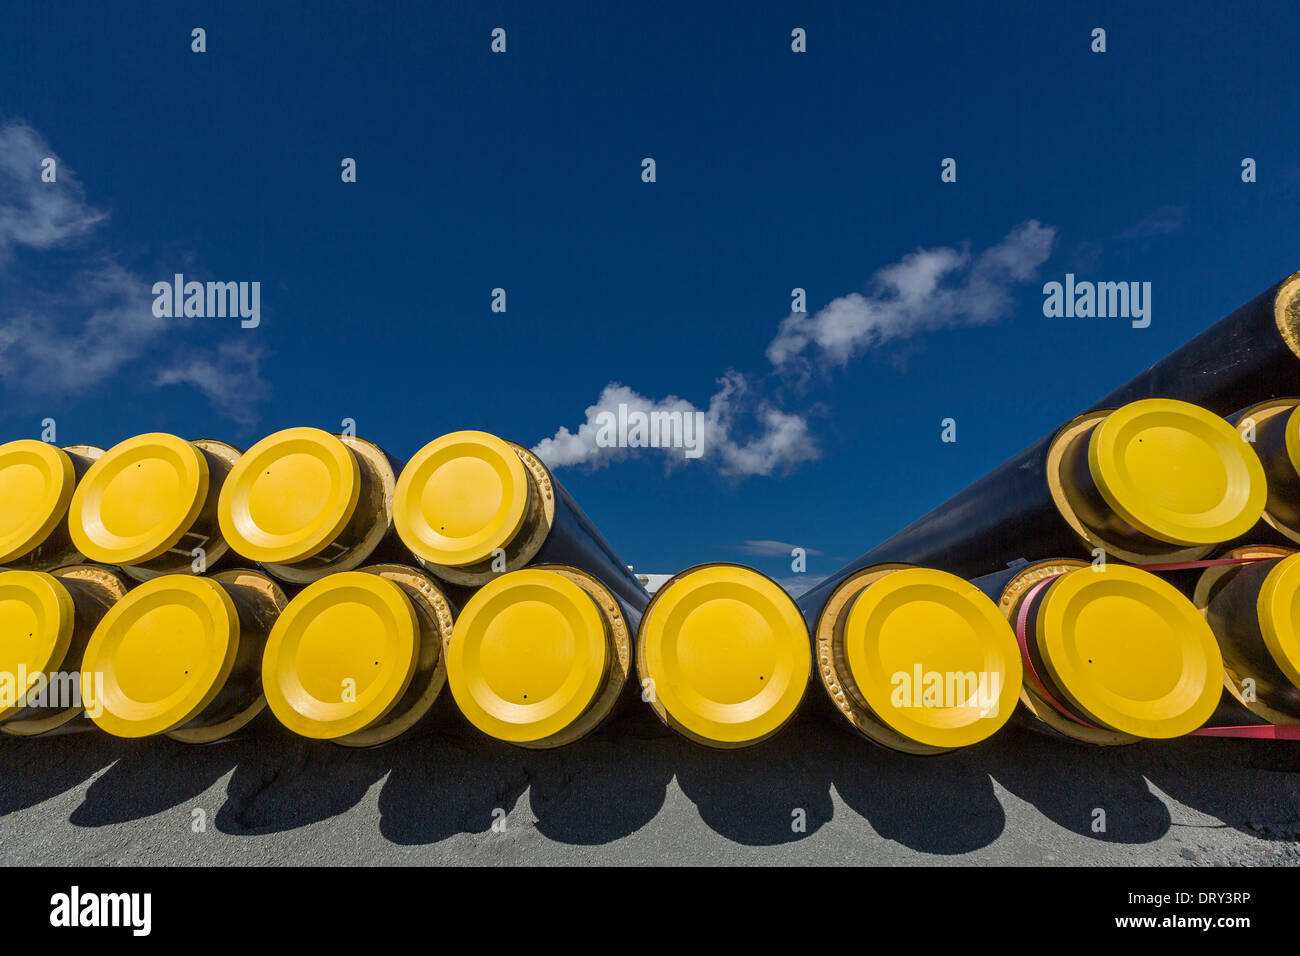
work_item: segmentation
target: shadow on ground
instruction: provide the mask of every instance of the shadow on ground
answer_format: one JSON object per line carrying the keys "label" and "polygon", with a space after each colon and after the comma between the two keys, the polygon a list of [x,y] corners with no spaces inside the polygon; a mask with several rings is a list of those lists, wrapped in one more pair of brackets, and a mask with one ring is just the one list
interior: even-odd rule
{"label": "shadow on ground", "polygon": [[[524,799],[539,832],[552,841],[575,845],[607,844],[640,830],[659,815],[673,779],[710,829],[739,845],[771,846],[815,834],[836,812],[833,794],[881,836],[920,852],[941,856],[970,852],[994,843],[1006,826],[1003,790],[1071,833],[1110,843],[1135,844],[1159,840],[1174,825],[1161,794],[1256,839],[1300,840],[1300,747],[1284,742],[1192,738],[1115,748],[1092,748],[1038,734],[1014,722],[984,744],[940,756],[913,757],[884,750],[817,716],[802,717],[769,741],[741,751],[711,750],[668,732],[648,711],[626,706],[616,720],[577,744],[555,750],[525,750],[487,739],[466,725],[447,705],[427,731],[372,750],[354,750],[295,737],[264,714],[250,733],[230,742],[194,748],[165,739],[116,740],[95,732],[42,739],[0,741],[0,814],[32,807],[91,781],[69,821],[78,826],[97,827],[141,819],[195,802],[227,777],[220,806],[207,808],[218,830],[230,834],[263,834],[299,828],[347,813],[378,786],[379,832],[394,845],[431,845],[457,834],[486,832],[500,813],[510,814]],[[1098,810],[1104,811],[1105,830],[1097,830]]]}

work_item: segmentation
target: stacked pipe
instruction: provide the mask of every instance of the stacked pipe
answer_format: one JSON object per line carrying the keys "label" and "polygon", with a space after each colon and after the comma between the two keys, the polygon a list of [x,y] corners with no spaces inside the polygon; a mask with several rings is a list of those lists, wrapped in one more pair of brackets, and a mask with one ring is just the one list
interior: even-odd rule
{"label": "stacked pipe", "polygon": [[[1220,700],[1225,671],[1216,637],[1244,628],[1245,598],[1206,621],[1191,598],[1152,571],[1197,563],[1231,543],[1290,527],[1299,456],[1289,459],[1277,399],[1300,393],[1300,277],[1300,272],[1280,282],[1099,402],[828,578],[799,599],[800,609],[818,637],[821,680],[842,713],[856,724],[854,695],[844,691],[844,663],[833,639],[854,609],[846,595],[860,579],[903,566],[923,565],[966,578],[995,604],[1013,630],[1025,679],[1019,698],[1032,724],[1076,739],[1103,744],[1186,734],[1208,721]],[[1262,465],[1249,429],[1267,436]],[[880,646],[887,638],[879,629],[866,635],[869,646]]]}
{"label": "stacked pipe", "polygon": [[[699,564],[671,578],[652,598],[552,473],[525,448],[482,431],[449,432],[403,461],[358,436],[291,427],[242,451],[220,441],[147,433],[107,449],[16,440],[0,449],[0,732],[24,737],[94,728],[122,737],[162,736],[202,744],[248,731],[265,711],[295,734],[351,746],[383,745],[455,708],[485,735],[535,749],[574,743],[639,697],[668,727],[700,745],[744,747],[776,735],[812,695],[843,725],[890,749],[929,755],[979,743],[1017,714],[1041,731],[1101,745],[1183,735],[1222,715],[1265,729],[1300,724],[1300,389],[1300,272],[1270,289],[1078,416],[794,601],[771,579],[739,564]],[[78,678],[77,700],[66,699],[67,677]]]}

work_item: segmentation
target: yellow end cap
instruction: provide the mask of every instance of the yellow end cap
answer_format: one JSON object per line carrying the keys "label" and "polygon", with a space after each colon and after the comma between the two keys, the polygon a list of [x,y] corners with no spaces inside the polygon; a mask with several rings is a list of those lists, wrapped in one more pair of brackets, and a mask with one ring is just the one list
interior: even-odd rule
{"label": "yellow end cap", "polygon": [[140,585],[111,607],[92,634],[83,661],[82,692],[88,714],[101,729],[119,737],[140,737],[172,731],[193,719],[216,698],[230,675],[239,646],[240,628],[236,607],[227,592],[214,580],[186,575],[164,575]]}
{"label": "yellow end cap", "polygon": [[774,582],[751,569],[730,565],[705,566],[682,574],[663,588],[642,621],[640,654],[647,670],[640,677],[653,679],[655,693],[667,713],[689,732],[701,738],[725,744],[742,744],[757,741],[775,732],[794,715],[806,691],[812,664],[811,644],[804,620],[791,598]]}
{"label": "yellow end cap", "polygon": [[360,494],[361,474],[357,458],[339,438],[316,428],[299,427],[282,430],[260,440],[241,456],[224,483],[219,497],[218,514],[222,535],[236,553],[255,561],[290,565],[315,556],[339,535],[355,513]]}
{"label": "yellow end cap", "polygon": [[448,682],[460,710],[472,724],[490,736],[516,744],[542,740],[564,730],[588,710],[603,685],[611,658],[605,621],[591,595],[557,572],[526,569],[498,576],[473,595],[454,624],[447,657]]}
{"label": "yellow end cap", "polygon": [[413,552],[431,563],[452,567],[472,565],[490,557],[496,548],[504,548],[521,528],[527,509],[529,475],[513,446],[497,437],[480,431],[464,431],[446,434],[423,447],[406,465],[397,482],[394,507],[394,522],[400,538]]}
{"label": "yellow end cap", "polygon": [[0,720],[22,710],[19,701],[39,675],[57,671],[62,666],[70,644],[74,626],[74,605],[70,594],[58,580],[47,573],[20,570],[0,572]]}
{"label": "yellow end cap", "polygon": [[200,513],[208,493],[209,475],[206,459],[194,445],[172,434],[152,433],[131,438],[116,445],[90,466],[73,495],[69,516],[69,531],[78,550],[89,559],[107,564],[130,565],[152,560],[176,545]]}
{"label": "yellow end cap", "polygon": [[1067,698],[1091,721],[1123,733],[1146,738],[1170,738],[1187,734],[1205,724],[1220,700],[1223,678],[1221,653],[1209,625],[1186,596],[1156,575],[1128,566],[1109,564],[1070,571],[1050,583],[1038,610],[1035,640],[1048,673]]}
{"label": "yellow end cap", "polygon": [[858,593],[850,608],[843,629],[844,651],[852,678],[873,712],[890,727],[911,740],[934,747],[951,748],[978,743],[999,729],[1013,713],[1023,682],[1019,647],[1008,622],[989,598],[968,581],[942,571],[914,568],[892,572]]}
{"label": "yellow end cap", "polygon": [[419,625],[414,605],[399,585],[379,575],[360,571],[335,573],[310,585],[289,602],[269,634],[262,665],[263,688],[271,710],[283,725],[301,736],[319,739],[336,739],[369,727],[390,711],[403,696],[415,672],[419,653]]}
{"label": "yellow end cap", "polygon": [[1284,438],[1286,450],[1291,466],[1296,472],[1300,474],[1300,403],[1286,415]]}
{"label": "yellow end cap", "polygon": [[1293,685],[1300,688],[1300,628],[1296,627],[1300,619],[1300,551],[1281,559],[1269,572],[1261,586],[1257,601],[1257,610],[1260,629],[1267,648],[1274,661]]}
{"label": "yellow end cap", "polygon": [[21,557],[40,545],[57,525],[65,519],[74,491],[75,473],[71,459],[63,450],[44,442],[33,440],[17,440],[0,445],[0,564]]}
{"label": "yellow end cap", "polygon": [[1124,406],[1110,413],[1091,435],[1088,452],[1089,470],[1103,499],[1120,517],[1144,533],[1165,542],[1190,546],[1224,542],[1246,533],[1260,520],[1268,494],[1263,467],[1253,449],[1226,420],[1194,404],[1168,399],[1144,399]]}

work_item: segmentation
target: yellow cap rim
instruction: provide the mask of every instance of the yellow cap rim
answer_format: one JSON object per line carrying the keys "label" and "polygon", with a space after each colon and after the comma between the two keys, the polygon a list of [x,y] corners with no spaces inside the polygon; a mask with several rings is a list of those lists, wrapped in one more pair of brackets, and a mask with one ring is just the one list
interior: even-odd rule
{"label": "yellow cap rim", "polygon": [[418,661],[420,630],[414,605],[399,585],[381,576],[360,571],[334,573],[310,585],[290,601],[273,626],[265,650],[262,666],[263,689],[271,710],[284,726],[302,736],[318,739],[338,739],[377,723],[399,702],[413,678]]}
{"label": "yellow cap rim", "polygon": [[[893,730],[918,743],[941,748],[964,747],[988,738],[1009,720],[1020,693],[1023,675],[1019,648],[1008,621],[984,593],[964,579],[938,570],[911,568],[893,572],[868,586],[852,601],[843,628],[844,651],[851,677],[872,711]],[[930,698],[935,673],[939,679],[939,699]]]}
{"label": "yellow cap rim", "polygon": [[473,725],[490,736],[515,744],[541,741],[568,728],[588,710],[602,688],[612,656],[605,622],[594,600],[580,586],[556,572],[526,568],[497,577],[473,594],[453,626],[447,657],[448,682],[460,710]]}
{"label": "yellow cap rim", "polygon": [[1300,404],[1296,404],[1286,416],[1284,439],[1288,458],[1292,468],[1300,474]]}
{"label": "yellow cap rim", "polygon": [[1174,587],[1151,573],[1127,566],[1110,564],[1067,572],[1050,584],[1038,609],[1035,639],[1048,674],[1071,703],[1094,722],[1136,737],[1171,738],[1193,732],[1208,720],[1221,698],[1223,661],[1212,631],[1193,603]]}
{"label": "yellow cap rim", "polygon": [[401,540],[416,554],[430,563],[452,567],[468,566],[489,558],[497,548],[505,548],[521,528],[527,511],[529,477],[522,461],[510,443],[486,432],[462,431],[444,435],[423,447],[406,465],[397,482],[394,505],[394,522]]}
{"label": "yellow cap rim", "polygon": [[[74,629],[74,605],[70,594],[58,580],[48,573],[22,570],[0,572],[0,671],[7,679],[0,694],[0,720],[20,712],[19,700],[30,687],[37,675],[57,671],[65,661]],[[27,676],[20,680],[20,672]]]}
{"label": "yellow cap rim", "polygon": [[11,561],[28,553],[41,544],[66,517],[74,491],[75,473],[71,458],[62,449],[44,442],[27,439],[0,444],[0,514],[8,525],[0,533],[0,563]]}
{"label": "yellow cap rim", "polygon": [[216,697],[231,674],[239,645],[240,627],[236,607],[225,589],[211,579],[184,575],[164,575],[141,584],[110,608],[92,634],[83,661],[82,693],[88,714],[101,729],[116,736],[133,738],[159,734],[182,727],[205,709]]}
{"label": "yellow cap rim", "polygon": [[1190,546],[1218,543],[1246,534],[1261,518],[1267,497],[1265,473],[1258,457],[1233,426],[1219,416],[1189,403],[1167,399],[1142,399],[1109,413],[1091,435],[1088,451],[1089,470],[1102,497],[1116,513],[1135,528],[1162,541]]}
{"label": "yellow cap rim", "polygon": [[795,714],[806,690],[812,667],[811,644],[805,623],[792,599],[772,580],[750,569],[732,565],[705,566],[680,575],[662,589],[643,619],[640,636],[646,671],[640,677],[652,679],[656,697],[668,715],[690,733],[709,741],[734,745],[760,740],[775,732]]}
{"label": "yellow cap rim", "polygon": [[134,565],[156,558],[177,544],[201,512],[210,485],[206,458],[193,444],[169,433],[149,433],[119,443],[92,464],[74,492],[69,515],[69,531],[77,550],[91,560],[109,564]]}
{"label": "yellow cap rim", "polygon": [[315,556],[339,535],[354,515],[360,497],[361,471],[356,457],[339,438],[317,428],[297,427],[279,431],[260,440],[241,456],[223,484],[217,512],[222,535],[236,553],[255,561],[290,565]]}
{"label": "yellow cap rim", "polygon": [[1300,618],[1300,551],[1281,559],[1270,569],[1260,589],[1257,601],[1257,611],[1261,634],[1271,657],[1289,681],[1296,687],[1300,687],[1300,629],[1296,626]]}

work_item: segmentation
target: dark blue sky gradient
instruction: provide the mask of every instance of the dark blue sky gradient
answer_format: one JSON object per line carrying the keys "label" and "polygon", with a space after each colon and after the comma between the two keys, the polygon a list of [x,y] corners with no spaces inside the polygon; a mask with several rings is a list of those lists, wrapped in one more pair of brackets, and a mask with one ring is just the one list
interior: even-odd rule
{"label": "dark blue sky gradient", "polygon": [[[150,283],[182,270],[192,278],[262,282],[262,327],[250,331],[224,319],[184,320],[97,388],[39,395],[7,383],[0,438],[35,437],[42,416],[57,417],[61,440],[109,444],[150,429],[248,444],[271,430],[304,423],[336,430],[342,417],[402,458],[449,429],[480,427],[531,445],[565,425],[574,430],[608,381],[656,398],[676,394],[704,408],[728,368],[752,376],[775,406],[807,417],[822,456],[787,473],[735,479],[699,461],[667,471],[659,453],[558,475],[637,570],[672,571],[706,560],[741,560],[788,579],[789,561],[746,555],[746,539],[780,540],[813,549],[809,577],[828,572],[905,524],[1299,265],[1296,5],[1104,4],[387,4],[6,4],[0,15],[0,121],[29,123],[84,186],[87,203],[111,215],[94,233],[56,253],[17,248],[7,267],[0,322],[33,284],[74,282],[76,264],[109,255]],[[998,323],[921,334],[797,381],[775,375],[763,352],[789,310],[791,287],[807,288],[810,311],[867,285],[877,270],[924,246],[988,248],[1029,218],[1058,230],[1052,255]],[[234,338],[261,349],[267,393],[253,423],[238,423],[189,385],[154,387],[157,366]],[[1152,282],[1153,324],[1139,331],[1120,319],[1044,319],[1041,285],[1070,271],[1090,279]],[[358,183],[339,182],[341,157],[358,159]],[[509,53],[491,55],[489,32],[507,28]],[[790,29],[808,30],[808,54],[790,53]],[[940,183],[939,161],[958,159],[958,183]],[[489,312],[490,290],[508,289],[508,313]],[[1108,53],[1090,53],[1090,30],[1107,28]],[[207,54],[189,52],[193,26],[207,29]],[[957,419],[958,442],[941,444],[939,421]],[[1242,157],[1258,160],[1258,183],[1241,183]],[[640,182],[643,156],[657,159],[658,183]],[[1176,229],[1141,228],[1171,210]]]}

